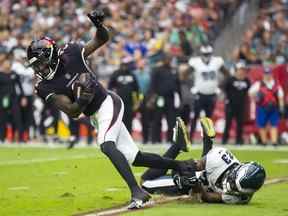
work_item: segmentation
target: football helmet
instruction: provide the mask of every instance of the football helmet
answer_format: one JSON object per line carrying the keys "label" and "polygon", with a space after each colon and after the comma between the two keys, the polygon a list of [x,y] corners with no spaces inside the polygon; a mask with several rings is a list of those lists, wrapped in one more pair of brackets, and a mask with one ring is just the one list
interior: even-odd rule
{"label": "football helmet", "polygon": [[223,187],[224,191],[228,193],[243,194],[251,194],[257,191],[264,183],[266,177],[266,173],[264,168],[259,164],[256,162],[248,162],[250,163],[246,163],[234,166],[228,173],[224,179],[223,183]]}
{"label": "football helmet", "polygon": [[200,47],[200,51],[201,57],[204,63],[205,62],[207,64],[208,64],[210,60],[213,53],[213,47],[209,45],[203,45]]}
{"label": "football helmet", "polygon": [[34,69],[35,73],[39,78],[49,80],[53,78],[57,70],[59,63],[58,48],[54,40],[48,37],[43,37],[43,38],[36,40],[32,41],[30,45],[28,46],[27,50],[27,54],[28,62],[27,66],[31,66]]}

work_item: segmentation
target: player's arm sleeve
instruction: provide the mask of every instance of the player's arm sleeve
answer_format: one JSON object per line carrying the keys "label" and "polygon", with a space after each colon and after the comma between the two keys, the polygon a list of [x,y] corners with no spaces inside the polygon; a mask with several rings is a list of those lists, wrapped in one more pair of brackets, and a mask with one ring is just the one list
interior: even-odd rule
{"label": "player's arm sleeve", "polygon": [[93,38],[84,45],[84,55],[85,59],[87,57],[100,47],[106,43],[109,39],[111,34],[110,35],[110,30],[105,26],[104,25],[97,28],[97,31],[94,38]]}
{"label": "player's arm sleeve", "polygon": [[38,85],[35,88],[35,92],[38,96],[44,100],[44,102],[49,103],[51,98],[51,96],[55,95],[55,93],[51,91],[47,91],[49,90],[44,86],[43,88],[41,85],[42,84]]}

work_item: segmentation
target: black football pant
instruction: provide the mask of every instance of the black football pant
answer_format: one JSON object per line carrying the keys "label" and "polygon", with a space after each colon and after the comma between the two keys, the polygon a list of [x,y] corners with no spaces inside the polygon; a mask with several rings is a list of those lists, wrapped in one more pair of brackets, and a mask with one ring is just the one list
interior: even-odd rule
{"label": "black football pant", "polygon": [[160,108],[158,107],[157,106],[153,112],[152,129],[152,143],[158,143],[162,141],[161,136],[161,131],[162,125],[161,123],[163,115],[164,115],[167,121],[168,126],[167,137],[167,141],[172,143],[173,137],[173,127],[175,126],[176,116],[176,110],[174,106],[174,102],[168,102],[168,100],[166,100],[165,106]]}
{"label": "black football pant", "polygon": [[229,138],[229,131],[231,127],[232,121],[234,118],[236,121],[236,128],[237,126],[236,135],[236,144],[242,144],[243,142],[242,134],[243,134],[244,115],[245,110],[245,106],[241,105],[242,104],[236,105],[231,105],[227,104],[226,106],[225,113],[225,120],[226,120],[224,132],[222,140],[223,145],[224,144],[226,144]]}
{"label": "black football pant", "polygon": [[0,108],[0,141],[4,141],[6,137],[6,130],[8,125],[12,126],[13,130],[13,132],[17,132],[18,134],[18,140],[16,141],[22,141],[21,136],[20,136],[23,132],[23,128],[22,121],[20,113],[20,108],[17,97],[11,97],[10,100],[11,106],[4,108],[1,105]]}
{"label": "black football pant", "polygon": [[198,93],[195,97],[194,106],[194,117],[191,122],[191,128],[190,135],[192,139],[195,130],[197,121],[202,110],[205,111],[206,117],[212,117],[213,112],[215,107],[216,101],[216,95],[214,94],[210,95],[206,95]]}
{"label": "black football pant", "polygon": [[153,119],[153,111],[145,106],[145,102],[144,101],[140,108],[141,118],[142,131],[143,143],[144,144],[148,143],[149,141],[150,136],[151,132],[151,123]]}
{"label": "black football pant", "polygon": [[35,125],[34,114],[33,116],[34,111],[33,104],[33,96],[26,96],[27,101],[27,105],[24,107],[22,106],[20,107],[22,120],[23,124],[23,130],[29,134],[29,128]]}

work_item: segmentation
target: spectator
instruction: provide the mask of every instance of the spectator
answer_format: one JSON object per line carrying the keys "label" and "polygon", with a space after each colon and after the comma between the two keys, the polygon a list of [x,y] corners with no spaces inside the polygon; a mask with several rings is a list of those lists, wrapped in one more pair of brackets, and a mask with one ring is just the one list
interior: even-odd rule
{"label": "spectator", "polygon": [[[16,74],[11,71],[11,62],[8,55],[5,52],[4,54],[2,49],[2,53],[0,55],[0,117],[1,115],[0,122],[0,142],[4,142],[6,137],[6,130],[8,126],[12,127],[15,134],[15,140],[22,142],[22,137],[20,136],[23,132],[22,122],[20,112],[19,99],[23,93],[22,87],[20,83],[19,78]],[[17,95],[16,90],[17,86],[20,91],[20,95]]]}
{"label": "spectator", "polygon": [[224,87],[224,91],[226,96],[225,105],[226,105],[225,110],[225,127],[223,136],[222,140],[222,144],[226,144],[229,138],[229,133],[231,126],[232,120],[235,119],[237,128],[236,137],[236,144],[240,145],[243,144],[243,139],[242,135],[243,131],[243,125],[245,117],[245,113],[247,101],[248,90],[250,87],[250,82],[247,76],[247,70],[246,66],[244,62],[238,62],[235,66],[236,70],[234,76],[229,77],[226,81]]}
{"label": "spectator", "polygon": [[190,122],[190,114],[192,110],[193,106],[193,96],[191,92],[192,84],[193,86],[193,81],[190,75],[191,75],[189,72],[189,66],[186,64],[180,64],[179,67],[179,76],[181,91],[181,98],[180,115],[186,125],[188,125]]}
{"label": "spectator", "polygon": [[26,68],[24,65],[24,61],[26,54],[25,50],[21,49],[15,49],[13,53],[14,53],[14,60],[12,64],[12,70],[19,76],[23,91],[23,95],[20,99],[19,104],[20,102],[20,111],[22,119],[23,125],[23,129],[24,133],[22,134],[21,135],[23,140],[28,141],[29,137],[30,137],[29,133],[31,128],[35,125],[34,121],[34,117],[33,113],[34,109],[33,104],[34,95],[33,88],[33,70],[30,68]]}
{"label": "spectator", "polygon": [[143,143],[145,144],[149,141],[152,118],[152,111],[147,106],[147,93],[150,86],[150,80],[151,72],[144,59],[141,59],[136,62],[136,68],[134,71],[139,87],[139,89],[141,96],[141,102],[139,112],[140,110],[141,115],[141,119]]}
{"label": "spectator", "polygon": [[116,92],[122,99],[125,105],[125,108],[123,117],[123,121],[126,127],[130,134],[132,131],[132,122],[136,104],[137,102],[138,104],[139,88],[135,75],[132,73],[132,69],[133,70],[129,64],[131,62],[128,62],[130,59],[124,59],[122,64],[120,65],[120,69],[114,72],[109,82],[108,87],[110,89]]}
{"label": "spectator", "polygon": [[162,61],[162,65],[156,68],[152,72],[151,77],[151,81],[150,98],[147,100],[153,100],[154,111],[153,112],[152,135],[152,142],[157,143],[162,141],[161,136],[161,130],[162,126],[161,122],[164,114],[168,124],[167,141],[172,143],[173,129],[176,119],[176,112],[177,104],[179,99],[180,91],[179,81],[176,74],[172,74],[172,69],[170,64],[171,56],[166,55]]}
{"label": "spectator", "polygon": [[[278,137],[278,128],[279,123],[280,113],[284,113],[284,93],[281,86],[278,83],[273,77],[271,68],[266,67],[264,70],[263,80],[254,83],[251,87],[249,91],[249,95],[255,100],[257,104],[256,111],[256,123],[259,130],[260,137],[262,145],[266,145],[268,141],[267,136],[267,131],[271,131],[270,132],[271,143],[275,146],[277,145]],[[270,129],[268,130],[269,122],[270,124]]]}

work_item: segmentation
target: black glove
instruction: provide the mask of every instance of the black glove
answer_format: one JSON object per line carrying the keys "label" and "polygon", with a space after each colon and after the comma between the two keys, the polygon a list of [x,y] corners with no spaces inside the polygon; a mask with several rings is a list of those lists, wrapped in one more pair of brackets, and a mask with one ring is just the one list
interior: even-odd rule
{"label": "black glove", "polygon": [[95,10],[87,14],[87,15],[89,18],[93,23],[96,27],[97,28],[102,27],[105,15],[103,11],[101,10]]}
{"label": "black glove", "polygon": [[177,174],[173,176],[173,180],[175,184],[178,188],[182,190],[183,189],[191,189],[193,187],[197,186],[199,183],[199,181],[197,177],[195,176],[193,177],[181,176]]}
{"label": "black glove", "polygon": [[74,97],[76,98],[76,102],[81,106],[86,106],[93,100],[95,93],[96,90],[95,85],[95,78],[89,73],[84,73],[79,76],[79,77],[75,82],[73,85],[73,87]]}

